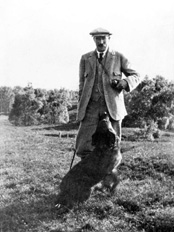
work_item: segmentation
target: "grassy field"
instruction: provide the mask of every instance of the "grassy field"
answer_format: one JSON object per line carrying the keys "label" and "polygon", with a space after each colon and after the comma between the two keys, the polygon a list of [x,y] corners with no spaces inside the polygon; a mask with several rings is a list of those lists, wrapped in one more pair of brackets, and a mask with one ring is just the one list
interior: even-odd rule
{"label": "grassy field", "polygon": [[[73,150],[77,129],[76,125],[44,126],[22,127],[15,127],[10,124],[6,116],[0,116],[0,225],[0,232],[43,232],[47,231],[52,232],[78,232],[91,231],[110,232],[114,231],[125,232],[133,231],[134,232],[142,231],[147,232],[167,232],[174,231],[174,133],[170,132],[162,132],[161,138],[154,141],[149,141],[139,140],[133,141],[134,134],[137,130],[123,128],[123,134],[125,139],[122,143],[123,148],[128,151],[123,153],[123,161],[119,169],[119,172],[121,181],[114,196],[109,196],[103,193],[95,192],[85,204],[76,206],[73,210],[63,214],[58,212],[54,207],[54,202],[59,189],[58,187],[62,177],[68,172],[73,154]],[[74,163],[78,162],[77,156]]]}

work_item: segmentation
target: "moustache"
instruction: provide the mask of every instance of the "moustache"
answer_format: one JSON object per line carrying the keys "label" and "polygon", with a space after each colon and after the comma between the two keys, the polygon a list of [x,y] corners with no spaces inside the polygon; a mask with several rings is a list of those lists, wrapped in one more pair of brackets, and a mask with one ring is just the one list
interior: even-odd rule
{"label": "moustache", "polygon": [[99,44],[98,47],[104,47],[106,45],[102,44]]}

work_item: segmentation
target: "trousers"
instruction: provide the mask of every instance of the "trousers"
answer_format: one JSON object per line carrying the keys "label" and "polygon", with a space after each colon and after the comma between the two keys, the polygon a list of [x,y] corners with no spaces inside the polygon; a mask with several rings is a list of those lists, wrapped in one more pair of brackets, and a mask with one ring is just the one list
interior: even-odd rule
{"label": "trousers", "polygon": [[[92,145],[92,136],[94,133],[97,127],[99,121],[99,117],[105,112],[109,113],[104,98],[99,97],[98,101],[90,100],[90,101],[87,107],[85,116],[83,120],[80,123],[76,139],[75,150],[76,148],[76,155],[82,158],[83,158],[91,152],[92,152],[94,148]],[[122,120],[118,120],[116,121],[111,118],[110,118],[113,129],[115,130],[117,135],[120,139],[120,143],[121,141],[121,126]]]}

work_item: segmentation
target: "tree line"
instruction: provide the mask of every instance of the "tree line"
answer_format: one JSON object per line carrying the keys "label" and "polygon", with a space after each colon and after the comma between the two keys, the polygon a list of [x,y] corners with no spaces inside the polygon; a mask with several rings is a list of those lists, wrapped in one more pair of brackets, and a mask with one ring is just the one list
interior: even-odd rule
{"label": "tree line", "polygon": [[154,77],[156,78],[150,79],[147,75],[142,82],[141,82],[137,88],[130,93],[125,93],[125,103],[128,111],[128,115],[125,118],[123,122],[124,126],[129,127],[127,126],[133,127],[131,126],[138,127],[143,127],[147,125],[152,122],[157,124],[160,129],[167,129],[167,126],[174,127],[174,82],[169,81],[164,78],[165,77],[159,76]]}
{"label": "tree line", "polygon": [[41,89],[39,88],[35,89],[30,85],[26,86],[28,87],[23,88],[19,86],[13,88],[7,87],[0,87],[0,113],[5,114],[9,116],[9,121],[15,125],[22,125],[26,126],[42,124],[48,124],[65,123],[69,121],[69,116],[68,111],[72,106],[73,102],[77,102],[78,95],[78,91],[73,91],[67,90],[63,88],[58,90],[59,89],[49,90]]}
{"label": "tree line", "polygon": [[[63,89],[46,90],[42,89],[34,89],[30,84],[24,88],[18,86],[13,88],[7,87],[0,87],[0,113],[9,115],[10,122],[16,125],[25,125],[48,124],[54,124],[63,122],[65,123],[69,122],[69,115],[68,111],[72,108],[73,103],[77,104],[78,100],[78,91],[74,91]],[[146,76],[136,89],[129,93],[124,92],[125,102],[128,114],[123,121],[123,126],[130,127],[142,127],[146,125],[150,122],[154,122],[160,126],[166,124],[174,126],[174,83],[165,79],[163,76],[157,76],[152,79]]]}

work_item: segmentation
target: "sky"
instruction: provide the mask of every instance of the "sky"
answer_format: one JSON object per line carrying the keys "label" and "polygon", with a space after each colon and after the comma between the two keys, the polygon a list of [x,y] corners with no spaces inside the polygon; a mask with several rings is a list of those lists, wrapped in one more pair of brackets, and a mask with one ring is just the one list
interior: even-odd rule
{"label": "sky", "polygon": [[107,29],[113,34],[110,41],[110,47],[124,54],[144,79],[147,74],[151,79],[158,75],[162,76],[169,80],[174,80],[174,4],[173,0],[90,0],[19,0],[0,0],[0,86],[7,86],[12,87],[17,86],[26,87],[30,82],[34,88],[53,89],[57,89],[64,88],[72,90],[78,90],[79,76],[79,64],[81,56],[86,53],[95,49],[95,45],[93,40],[89,33],[94,29],[100,27]]}

